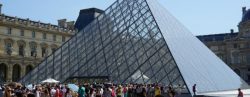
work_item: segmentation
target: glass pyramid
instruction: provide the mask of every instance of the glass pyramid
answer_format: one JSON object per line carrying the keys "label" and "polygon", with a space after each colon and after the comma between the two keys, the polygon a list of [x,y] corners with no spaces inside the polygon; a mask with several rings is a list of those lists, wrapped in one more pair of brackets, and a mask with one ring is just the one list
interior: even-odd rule
{"label": "glass pyramid", "polygon": [[71,77],[89,77],[108,76],[110,80],[115,83],[160,83],[164,85],[170,85],[174,86],[179,85],[186,86],[189,92],[192,94],[192,85],[197,84],[198,92],[216,91],[234,89],[247,87],[248,85],[235,73],[192,34],[155,0],[118,0],[106,9],[104,13],[99,16],[90,24],[79,32],[64,44],[54,53],[48,57],[41,63],[30,73],[22,78],[19,82],[26,83],[38,83],[47,78],[53,78],[63,82]]}

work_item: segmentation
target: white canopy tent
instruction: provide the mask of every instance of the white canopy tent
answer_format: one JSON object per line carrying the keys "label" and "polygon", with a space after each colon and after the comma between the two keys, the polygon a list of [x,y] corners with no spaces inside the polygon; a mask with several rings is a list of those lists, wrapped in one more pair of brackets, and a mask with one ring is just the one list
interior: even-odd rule
{"label": "white canopy tent", "polygon": [[61,81],[54,80],[56,79],[49,78],[45,80],[40,83],[59,83]]}

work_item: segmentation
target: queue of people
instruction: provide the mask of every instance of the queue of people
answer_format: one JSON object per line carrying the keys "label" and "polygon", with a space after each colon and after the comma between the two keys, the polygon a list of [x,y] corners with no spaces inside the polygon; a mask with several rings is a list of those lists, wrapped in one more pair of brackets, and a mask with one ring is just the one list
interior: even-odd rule
{"label": "queue of people", "polygon": [[20,84],[14,85],[9,85],[1,86],[0,91],[1,89],[0,97],[177,97],[181,94],[181,90],[175,87],[174,89],[172,86],[164,86],[156,84],[147,84],[149,85],[141,84],[135,84],[117,85],[109,83],[110,84],[90,84],[84,83],[86,84],[79,85],[78,91],[74,91],[65,84],[61,84],[45,85],[47,84],[41,85],[33,85],[32,88],[28,88]]}
{"label": "queue of people", "polygon": [[142,84],[130,84],[122,85],[104,84],[98,84],[94,85],[81,85],[78,92],[79,96],[80,97],[176,97],[181,94],[181,90],[175,89],[171,86],[163,86],[155,84],[150,84],[146,85]]}

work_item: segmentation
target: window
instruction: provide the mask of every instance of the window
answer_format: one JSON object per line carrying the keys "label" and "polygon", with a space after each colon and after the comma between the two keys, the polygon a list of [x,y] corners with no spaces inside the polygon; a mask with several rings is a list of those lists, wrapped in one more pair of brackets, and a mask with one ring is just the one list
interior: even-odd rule
{"label": "window", "polygon": [[237,48],[238,45],[236,43],[232,46],[235,48]]}
{"label": "window", "polygon": [[245,56],[246,63],[249,63],[250,61],[250,53],[245,53],[246,58]]}
{"label": "window", "polygon": [[7,34],[11,35],[12,31],[12,28],[7,28]]}
{"label": "window", "polygon": [[66,37],[62,36],[62,42],[65,42],[65,38]]}
{"label": "window", "polygon": [[53,37],[53,41],[56,41],[56,35],[54,33]]}
{"label": "window", "polygon": [[31,56],[36,57],[36,46],[35,45],[31,45],[31,52],[30,50]]}
{"label": "window", "polygon": [[231,57],[232,61],[231,63],[235,64],[236,63],[240,63],[240,56],[238,52],[233,52],[232,55],[232,59]]}
{"label": "window", "polygon": [[20,30],[20,36],[24,36],[24,30],[22,30],[24,29]]}
{"label": "window", "polygon": [[36,36],[34,30],[32,33],[32,38],[36,38],[34,37]]}
{"label": "window", "polygon": [[245,48],[245,44],[241,44],[240,43],[239,48]]}
{"label": "window", "polygon": [[240,76],[241,74],[240,70],[239,69],[235,69],[234,72]]}
{"label": "window", "polygon": [[217,56],[222,60],[225,62],[225,56],[222,54],[218,54]]}
{"label": "window", "polygon": [[43,39],[47,39],[47,37],[46,33],[43,33]]}
{"label": "window", "polygon": [[12,53],[12,44],[10,43],[6,43],[6,53],[9,55],[13,54]]}
{"label": "window", "polygon": [[46,48],[44,47],[42,47],[42,57],[45,57],[46,55]]}
{"label": "window", "polygon": [[24,56],[24,47],[25,46],[21,45],[19,47],[19,54],[20,56]]}
{"label": "window", "polygon": [[209,48],[213,51],[218,51],[219,47],[218,49],[218,46],[212,46]]}

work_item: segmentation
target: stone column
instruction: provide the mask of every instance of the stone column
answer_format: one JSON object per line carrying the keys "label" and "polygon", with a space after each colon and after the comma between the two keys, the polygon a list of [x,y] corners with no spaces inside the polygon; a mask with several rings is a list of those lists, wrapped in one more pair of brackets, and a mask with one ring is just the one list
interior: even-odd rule
{"label": "stone column", "polygon": [[20,74],[21,72],[20,77],[22,78],[25,74],[26,68],[26,64],[22,64],[21,66],[21,70]]}
{"label": "stone column", "polygon": [[0,46],[0,55],[4,55],[5,53],[5,44],[4,39],[0,39],[0,44],[3,44],[1,45]]}
{"label": "stone column", "polygon": [[8,64],[7,67],[8,65],[7,78],[7,82],[12,82],[12,78],[13,68],[13,64]]}

